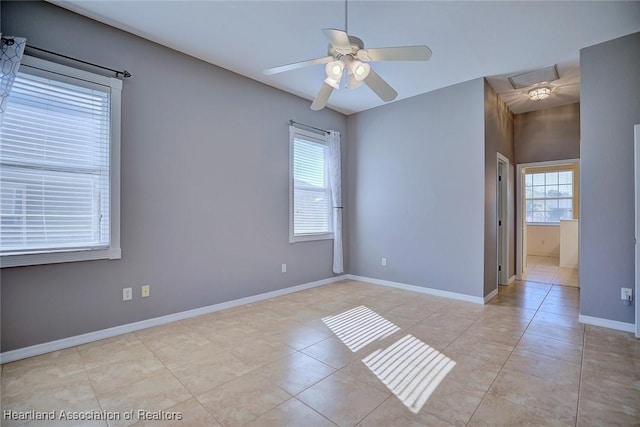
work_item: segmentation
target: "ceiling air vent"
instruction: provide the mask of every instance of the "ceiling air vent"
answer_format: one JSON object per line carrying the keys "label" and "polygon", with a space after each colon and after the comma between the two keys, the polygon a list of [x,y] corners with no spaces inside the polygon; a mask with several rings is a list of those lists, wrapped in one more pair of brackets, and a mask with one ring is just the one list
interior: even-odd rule
{"label": "ceiling air vent", "polygon": [[507,77],[514,89],[519,89],[529,87],[537,84],[546,83],[559,79],[557,65],[553,65],[548,67],[510,76]]}

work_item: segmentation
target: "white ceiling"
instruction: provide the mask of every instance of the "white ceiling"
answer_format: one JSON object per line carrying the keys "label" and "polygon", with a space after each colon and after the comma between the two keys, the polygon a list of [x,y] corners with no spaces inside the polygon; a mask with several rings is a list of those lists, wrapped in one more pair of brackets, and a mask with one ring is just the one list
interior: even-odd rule
{"label": "white ceiling", "polygon": [[[427,44],[434,53],[429,62],[400,62],[372,63],[372,68],[399,92],[398,100],[476,78],[485,76],[515,114],[579,101],[579,49],[640,31],[640,2],[599,2],[565,1],[559,2],[403,1],[352,0],[348,4],[348,32],[363,39],[367,48]],[[169,1],[137,0],[131,1],[49,0],[55,4],[299,96],[313,100],[325,76],[322,64],[266,77],[261,71],[266,68],[327,55],[327,41],[321,32],[322,28],[345,28],[345,1],[322,0],[274,1]],[[551,97],[543,101],[529,101],[525,90],[513,91],[505,76],[549,66],[557,63],[561,79],[555,82]],[[341,89],[332,94],[328,106],[347,115],[384,104],[366,85],[353,90]]]}

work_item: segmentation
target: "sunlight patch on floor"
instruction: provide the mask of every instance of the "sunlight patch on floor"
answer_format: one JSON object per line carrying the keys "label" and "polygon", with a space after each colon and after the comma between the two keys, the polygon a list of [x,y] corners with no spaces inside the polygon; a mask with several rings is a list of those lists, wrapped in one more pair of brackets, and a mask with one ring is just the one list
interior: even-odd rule
{"label": "sunlight patch on floor", "polygon": [[370,309],[364,306],[360,306],[334,316],[325,317],[322,320],[331,330],[352,352],[356,352],[371,343],[389,336],[400,329],[399,327],[379,315]]}
{"label": "sunlight patch on floor", "polygon": [[362,360],[365,364],[412,413],[418,413],[438,385],[457,363],[415,337],[409,334],[383,350],[377,350]]}

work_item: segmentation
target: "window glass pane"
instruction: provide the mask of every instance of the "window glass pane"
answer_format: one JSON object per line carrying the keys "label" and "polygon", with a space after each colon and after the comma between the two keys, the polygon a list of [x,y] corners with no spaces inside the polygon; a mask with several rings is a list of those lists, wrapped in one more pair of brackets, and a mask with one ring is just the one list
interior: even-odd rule
{"label": "window glass pane", "polygon": [[559,208],[566,209],[572,209],[573,202],[572,199],[561,199],[558,201],[559,207]]}
{"label": "window glass pane", "polygon": [[546,187],[544,186],[535,186],[533,187],[532,188],[532,197],[535,198],[543,198],[545,197],[545,193]]}
{"label": "window glass pane", "polygon": [[549,198],[557,198],[559,195],[557,185],[552,185],[554,186],[549,186],[545,187],[546,189],[546,197]]}
{"label": "window glass pane", "polygon": [[527,201],[526,214],[526,221],[530,223],[558,223],[560,219],[571,219],[573,215],[573,187],[572,183],[573,175],[573,171],[553,171],[541,173],[525,174],[525,183],[530,184],[525,187],[525,197]]}
{"label": "window glass pane", "polygon": [[570,171],[559,172],[559,183],[562,184],[572,184],[573,182],[573,173],[574,172]]}
{"label": "window glass pane", "polygon": [[4,254],[22,254],[52,252],[70,249],[107,248],[110,242],[109,171],[110,135],[110,93],[19,72],[5,111],[0,139],[0,158],[2,165],[0,180],[0,202],[2,214],[0,228],[0,251]]}
{"label": "window glass pane", "polygon": [[561,211],[561,215],[560,219],[573,219],[573,199],[561,199],[557,202],[559,203],[559,208]]}
{"label": "window glass pane", "polygon": [[558,188],[560,197],[571,197],[573,196],[572,191],[573,190],[572,185],[560,185]]}
{"label": "window glass pane", "polygon": [[293,231],[294,235],[304,235],[329,233],[331,229],[330,189],[328,184],[327,163],[327,145],[296,136],[293,141],[293,168],[294,194]]}

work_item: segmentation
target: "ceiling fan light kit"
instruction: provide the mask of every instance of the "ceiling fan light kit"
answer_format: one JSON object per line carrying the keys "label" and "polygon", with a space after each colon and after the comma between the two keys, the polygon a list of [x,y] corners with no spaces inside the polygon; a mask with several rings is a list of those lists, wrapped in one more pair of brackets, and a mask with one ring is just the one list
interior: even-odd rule
{"label": "ceiling fan light kit", "polygon": [[412,46],[365,49],[363,41],[357,37],[348,35],[346,31],[334,29],[322,29],[329,42],[328,56],[271,68],[264,70],[264,74],[269,75],[318,64],[325,64],[326,77],[311,106],[311,110],[319,110],[325,107],[330,96],[334,89],[339,89],[346,70],[346,77],[345,88],[354,89],[365,83],[383,102],[389,102],[397,97],[397,92],[373,70],[367,62],[380,61],[428,61],[431,56],[431,50],[425,45]]}
{"label": "ceiling fan light kit", "polygon": [[339,60],[337,61],[333,61],[326,64],[325,69],[327,77],[324,82],[329,85],[335,89],[339,89],[340,81],[341,81],[344,69],[344,64]]}

